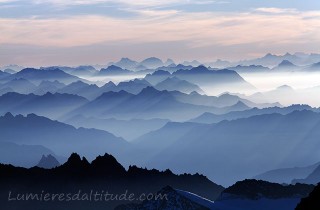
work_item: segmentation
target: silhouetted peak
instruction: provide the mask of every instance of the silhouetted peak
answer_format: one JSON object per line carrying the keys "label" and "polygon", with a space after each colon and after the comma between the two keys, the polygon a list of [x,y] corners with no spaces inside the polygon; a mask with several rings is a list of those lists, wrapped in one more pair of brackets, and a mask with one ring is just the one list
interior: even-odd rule
{"label": "silhouetted peak", "polygon": [[55,157],[50,154],[46,156],[44,155],[42,155],[42,157],[38,164],[37,163],[37,167],[48,169],[54,168],[60,166],[60,164],[56,159]]}
{"label": "silhouetted peak", "polygon": [[92,168],[98,172],[104,173],[108,173],[108,175],[118,175],[125,174],[126,172],[125,168],[116,160],[113,156],[106,153],[104,156],[99,156],[94,160],[93,160],[91,164]]}
{"label": "silhouetted peak", "polygon": [[167,175],[174,175],[174,174],[170,169],[166,169],[163,173]]}
{"label": "silhouetted peak", "polygon": [[158,70],[156,71],[151,75],[156,76],[164,76],[171,75],[170,72],[162,70]]}
{"label": "silhouetted peak", "polygon": [[96,99],[101,99],[113,97],[123,97],[131,95],[133,95],[123,90],[122,90],[118,92],[112,91],[105,92],[99,97]]}
{"label": "silhouetted peak", "polygon": [[227,99],[238,98],[240,98],[234,95],[232,95],[229,93],[225,93],[221,94],[218,98],[223,99]]}
{"label": "silhouetted peak", "polygon": [[204,65],[200,65],[197,67],[195,67],[191,69],[191,71],[200,72],[204,72],[208,71],[208,67],[207,69]]}
{"label": "silhouetted peak", "polygon": [[293,55],[288,52],[284,55],[286,57],[291,56]]}
{"label": "silhouetted peak", "polygon": [[79,155],[76,153],[72,153],[70,157],[68,158],[67,163],[72,163],[81,162],[81,158],[80,155]]}
{"label": "silhouetted peak", "polygon": [[270,53],[268,53],[263,57],[266,58],[274,57],[276,56]]}
{"label": "silhouetted peak", "polygon": [[287,60],[284,60],[277,66],[282,67],[286,67],[295,66],[293,63]]}
{"label": "silhouetted peak", "polygon": [[276,89],[279,90],[292,90],[294,89],[290,86],[286,85],[281,85],[283,86],[280,86]]}
{"label": "silhouetted peak", "polygon": [[247,106],[244,102],[240,101],[239,101],[234,105],[232,106],[240,108],[240,107],[247,108],[251,108]]}
{"label": "silhouetted peak", "polygon": [[159,93],[162,92],[158,90],[151,86],[149,86],[143,89],[142,90],[139,94],[140,95],[154,95]]}
{"label": "silhouetted peak", "polygon": [[162,60],[158,58],[154,57],[148,57],[150,58],[146,58],[146,59],[142,61],[142,63],[147,62],[161,62],[162,64]]}
{"label": "silhouetted peak", "polygon": [[174,65],[173,67],[175,67],[175,63],[174,62],[172,59],[167,59],[165,63],[163,63],[167,66],[169,66]]}
{"label": "silhouetted peak", "polygon": [[107,71],[113,70],[111,71],[118,70],[124,70],[122,68],[115,65],[111,65],[109,66],[105,69],[102,70],[109,70]]}
{"label": "silhouetted peak", "polygon": [[109,81],[109,82],[103,85],[102,87],[116,87],[115,83],[114,83],[111,81]]}
{"label": "silhouetted peak", "polygon": [[71,156],[70,156],[65,164],[63,164],[63,167],[72,168],[70,169],[75,169],[79,168],[88,167],[90,165],[86,158],[84,156],[81,160],[81,157],[76,153],[72,153]]}
{"label": "silhouetted peak", "polygon": [[27,73],[31,72],[40,71],[39,69],[31,68],[27,68],[23,69],[17,73]]}
{"label": "silhouetted peak", "polygon": [[181,68],[190,67],[190,65],[188,66],[182,64],[178,64],[177,67],[177,68]]}
{"label": "silhouetted peak", "polygon": [[121,58],[119,62],[124,63],[132,63],[136,62],[126,57],[122,58]]}
{"label": "silhouetted peak", "polygon": [[11,114],[13,113],[7,112],[4,116],[5,119],[11,119],[15,117]]}
{"label": "silhouetted peak", "polygon": [[197,92],[198,91],[193,91],[188,95],[202,95]]}

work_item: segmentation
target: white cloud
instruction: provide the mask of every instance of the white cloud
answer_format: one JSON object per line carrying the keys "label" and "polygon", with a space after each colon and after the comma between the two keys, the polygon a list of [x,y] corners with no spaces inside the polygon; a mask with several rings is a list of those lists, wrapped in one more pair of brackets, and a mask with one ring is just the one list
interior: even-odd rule
{"label": "white cloud", "polygon": [[99,43],[111,43],[118,42],[139,43],[154,42],[177,41],[184,41],[189,43],[190,47],[198,47],[214,45],[225,45],[225,46],[246,44],[251,43],[267,43],[275,45],[278,43],[289,43],[293,44],[303,42],[312,42],[315,44],[320,44],[320,19],[311,17],[319,17],[320,12],[308,12],[296,14],[281,14],[271,15],[251,13],[229,13],[225,14],[207,13],[179,13],[175,11],[160,11],[144,10],[140,18],[132,19],[121,19],[99,16],[78,16],[61,19],[57,18],[49,19],[0,19],[0,32],[1,30],[0,44],[24,44],[46,46],[56,46],[65,47],[87,45]]}
{"label": "white cloud", "polygon": [[294,8],[280,8],[268,7],[264,7],[262,8],[256,8],[255,11],[267,13],[279,14],[284,13],[298,13],[298,10]]}

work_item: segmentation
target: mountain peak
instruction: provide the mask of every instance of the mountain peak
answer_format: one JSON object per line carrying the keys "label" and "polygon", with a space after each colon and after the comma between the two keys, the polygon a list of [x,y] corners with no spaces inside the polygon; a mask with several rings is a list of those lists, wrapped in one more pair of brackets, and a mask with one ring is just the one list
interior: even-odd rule
{"label": "mountain peak", "polygon": [[50,154],[49,155],[45,156],[47,155],[42,155],[42,157],[38,164],[37,163],[37,167],[48,169],[54,168],[60,166],[60,164],[56,159],[55,157]]}
{"label": "mountain peak", "polygon": [[14,117],[11,112],[7,112],[3,117],[6,119],[10,119],[14,118]]}
{"label": "mountain peak", "polygon": [[68,159],[66,163],[62,165],[64,168],[79,169],[79,168],[88,167],[90,165],[86,158],[84,156],[81,160],[81,157],[76,153],[72,153],[70,157]]}
{"label": "mountain peak", "polygon": [[173,60],[168,58],[166,62],[163,64],[166,66],[175,65],[175,64]]}
{"label": "mountain peak", "polygon": [[152,76],[162,76],[165,75],[163,76],[171,75],[170,72],[163,70],[159,70],[155,71],[153,74],[152,72]]}
{"label": "mountain peak", "polygon": [[116,160],[113,156],[106,153],[104,156],[99,156],[94,160],[92,161],[91,166],[97,171],[98,171],[103,174],[103,173],[107,173],[109,175],[117,175],[117,176],[125,174],[126,172],[125,168]]}
{"label": "mountain peak", "polygon": [[279,67],[286,67],[295,66],[293,63],[287,60],[283,60],[278,66]]}
{"label": "mountain peak", "polygon": [[108,66],[106,70],[110,70],[108,71],[113,70],[111,71],[118,70],[124,70],[122,68],[115,65],[111,65],[109,66]]}
{"label": "mountain peak", "polygon": [[277,87],[277,90],[294,90],[291,86],[287,85],[284,85]]}
{"label": "mountain peak", "polygon": [[158,90],[151,86],[149,86],[143,89],[142,90],[139,94],[140,95],[154,95],[160,93],[158,92],[162,92]]}
{"label": "mountain peak", "polygon": [[190,70],[190,71],[197,72],[205,72],[209,71],[208,68],[207,69],[204,65],[200,65],[197,67],[195,67]]}
{"label": "mountain peak", "polygon": [[148,68],[157,68],[163,66],[163,63],[161,59],[155,57],[152,57],[148,58],[142,61],[140,64]]}
{"label": "mountain peak", "polygon": [[267,53],[264,57],[265,58],[269,58],[277,56],[270,53]]}
{"label": "mountain peak", "polygon": [[126,57],[123,58],[120,58],[122,59],[118,62],[136,62]]}

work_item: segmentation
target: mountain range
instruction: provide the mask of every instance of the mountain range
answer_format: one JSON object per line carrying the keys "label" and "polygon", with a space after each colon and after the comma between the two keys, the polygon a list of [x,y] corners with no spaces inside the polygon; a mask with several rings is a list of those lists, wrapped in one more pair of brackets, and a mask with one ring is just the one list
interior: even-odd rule
{"label": "mountain range", "polygon": [[[83,193],[92,190],[100,192],[107,190],[110,193],[115,194],[132,193],[137,197],[143,193],[148,196],[151,193],[155,193],[160,189],[169,185],[175,188],[195,193],[207,199],[215,200],[224,189],[223,187],[214,183],[202,175],[196,174],[185,174],[177,175],[168,170],[163,171],[142,169],[135,166],[130,166],[127,170],[112,156],[108,154],[96,157],[90,164],[85,157],[81,158],[78,154],[73,153],[64,164],[52,169],[45,169],[36,167],[28,169],[13,167],[15,166],[0,164],[0,169],[3,173],[0,174],[0,202],[2,207],[14,206],[16,209],[37,208],[56,209],[58,206],[70,209],[88,209],[93,203],[83,201],[80,206],[78,201],[65,202],[53,201],[44,203],[42,202],[31,201],[23,204],[20,202],[12,202],[8,203],[7,196],[5,200],[3,196],[13,189],[12,193],[20,192],[18,193],[28,192],[27,184],[31,184],[36,192],[45,188],[46,192],[74,192],[74,186],[79,187]],[[112,209],[118,205],[127,203],[130,201],[124,200],[115,200],[107,202],[95,202],[94,209]]]}
{"label": "mountain range", "polygon": [[124,155],[124,152],[129,149],[129,143],[122,139],[102,130],[90,129],[81,128],[77,129],[69,125],[43,117],[38,116],[34,114],[29,114],[26,116],[18,115],[14,116],[10,113],[8,113],[0,118],[0,124],[1,142],[8,142],[23,145],[41,145],[53,151],[57,155],[67,157],[71,152],[75,151],[90,158],[92,158],[100,154],[104,154],[105,152],[109,152],[117,156],[121,155],[120,160],[127,159]]}
{"label": "mountain range", "polygon": [[68,74],[63,71],[59,69],[50,70],[38,69],[30,68],[26,68],[16,73],[0,79],[0,82],[6,81],[10,81],[16,79],[25,79],[37,85],[41,83],[44,80],[50,81],[54,81],[56,80],[68,84],[75,81],[81,80],[83,80],[78,77]]}
{"label": "mountain range", "polygon": [[[254,179],[267,181],[275,183],[283,184],[298,183],[296,182],[303,183],[308,183],[303,181],[304,177],[305,178],[312,174],[311,173],[315,171],[315,170],[320,164],[320,163],[316,163],[308,166],[302,167],[282,168],[269,171],[263,173],[253,177]],[[315,184],[315,183],[316,182],[312,183]]]}
{"label": "mountain range", "polygon": [[49,92],[44,95],[39,96],[32,94],[28,94],[28,95],[10,92],[0,96],[0,113],[4,114],[7,112],[11,112],[17,114],[27,114],[34,113],[40,115],[49,117],[53,119],[58,119],[58,118],[82,105],[87,104],[88,100],[82,97],[76,95],[55,93],[53,94]]}
{"label": "mountain range", "polygon": [[[228,121],[223,121],[216,124],[182,123],[172,124],[138,138],[135,142],[142,148],[146,145],[152,145],[146,149],[145,156],[141,155],[142,163],[149,167],[159,167],[157,168],[169,167],[176,172],[183,171],[193,172],[197,171],[206,174],[211,178],[224,185],[228,185],[242,178],[251,177],[257,174],[270,170],[278,168],[284,168],[302,165],[310,165],[320,159],[314,145],[317,145],[317,139],[320,123],[320,114],[305,110],[303,111],[295,111],[286,115],[276,114],[269,114],[254,116],[246,118]],[[223,171],[215,170],[217,168],[223,168]]]}

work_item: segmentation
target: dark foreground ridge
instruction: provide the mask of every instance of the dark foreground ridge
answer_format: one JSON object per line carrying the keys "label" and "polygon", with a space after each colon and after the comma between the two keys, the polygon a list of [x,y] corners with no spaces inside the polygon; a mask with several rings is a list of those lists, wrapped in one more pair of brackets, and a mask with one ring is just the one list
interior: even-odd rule
{"label": "dark foreground ridge", "polygon": [[47,202],[29,199],[29,201],[16,201],[18,194],[37,193],[44,196],[46,193],[67,194],[76,194],[80,191],[80,196],[86,193],[90,196],[91,191],[98,192],[102,194],[107,192],[114,195],[118,195],[127,194],[126,198],[131,194],[138,198],[142,194],[154,194],[165,186],[192,192],[208,199],[215,200],[225,188],[212,182],[204,176],[198,174],[192,175],[188,174],[176,175],[169,170],[163,171],[142,169],[131,165],[127,171],[113,156],[107,154],[98,157],[90,163],[85,158],[81,158],[77,153],[71,155],[66,163],[52,169],[47,169],[35,167],[29,169],[0,164],[0,203],[1,209],[44,209],[48,210],[55,209],[75,209],[80,210],[97,209],[113,209],[118,205],[131,203],[127,200],[119,200],[120,198],[113,200],[95,202],[86,200],[64,201],[60,202],[57,197],[54,201]]}
{"label": "dark foreground ridge", "polygon": [[315,210],[320,209],[320,185],[318,184],[310,194],[308,197],[302,199],[300,203],[298,205],[295,210]]}

